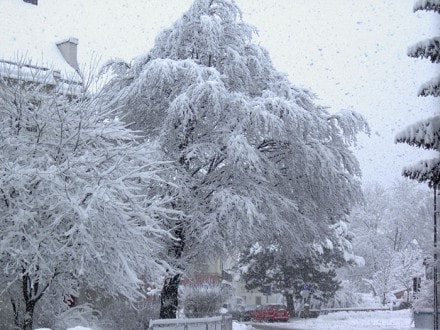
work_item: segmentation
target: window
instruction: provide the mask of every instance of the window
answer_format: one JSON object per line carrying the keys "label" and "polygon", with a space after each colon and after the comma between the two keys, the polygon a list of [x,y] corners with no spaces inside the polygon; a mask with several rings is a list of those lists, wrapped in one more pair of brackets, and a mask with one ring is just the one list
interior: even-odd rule
{"label": "window", "polygon": [[261,305],[261,300],[262,302],[261,296],[257,296],[256,295],[255,300],[256,305]]}
{"label": "window", "polygon": [[24,2],[29,3],[34,5],[38,5],[38,0],[23,0]]}

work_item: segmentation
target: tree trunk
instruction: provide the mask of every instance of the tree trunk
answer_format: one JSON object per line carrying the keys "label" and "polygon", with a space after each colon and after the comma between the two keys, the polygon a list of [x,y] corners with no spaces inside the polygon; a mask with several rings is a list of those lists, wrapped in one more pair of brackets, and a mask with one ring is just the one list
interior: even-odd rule
{"label": "tree trunk", "polygon": [[385,307],[386,303],[386,294],[385,291],[382,295],[382,305],[384,305]]}
{"label": "tree trunk", "polygon": [[287,309],[289,312],[290,317],[293,318],[295,315],[295,309],[294,305],[293,294],[289,293],[285,293],[285,297],[287,306]]}
{"label": "tree trunk", "polygon": [[[171,319],[176,318],[177,314],[178,304],[178,292],[180,281],[182,276],[181,272],[171,277],[165,279],[163,287],[161,291],[161,298],[160,319]],[[169,252],[176,260],[180,259],[185,246],[185,236],[183,223],[179,222],[176,227],[174,231],[174,235],[177,240],[174,240]]]}
{"label": "tree trunk", "polygon": [[[48,289],[50,282],[48,283],[40,290],[40,283],[38,279],[33,282],[33,284],[30,276],[26,274],[25,270],[23,268],[22,285],[22,290],[25,306],[25,312],[22,329],[25,330],[33,330],[33,324],[34,310],[37,303],[41,298],[46,290]],[[57,276],[58,272],[55,272],[51,280]],[[38,266],[35,268],[38,270]]]}
{"label": "tree trunk", "polygon": [[33,290],[38,290],[38,286],[36,283],[32,289],[31,280],[29,275],[25,274],[25,270],[23,268],[22,285],[22,289],[23,297],[25,305],[25,312],[22,327],[23,330],[32,330],[33,326],[33,321],[35,302],[32,298]]}
{"label": "tree trunk", "polygon": [[163,287],[161,291],[161,298],[160,319],[172,319],[176,318],[177,314],[178,302],[178,290],[181,278],[181,274],[177,274],[172,277],[166,279],[164,283]]}
{"label": "tree trunk", "polygon": [[14,298],[11,297],[11,301],[14,317],[14,324],[16,329],[18,329],[20,328],[19,315],[19,306],[16,302]]}
{"label": "tree trunk", "polygon": [[35,305],[33,301],[28,302],[30,303],[26,303],[26,310],[22,329],[25,330],[33,330],[33,323],[34,309]]}

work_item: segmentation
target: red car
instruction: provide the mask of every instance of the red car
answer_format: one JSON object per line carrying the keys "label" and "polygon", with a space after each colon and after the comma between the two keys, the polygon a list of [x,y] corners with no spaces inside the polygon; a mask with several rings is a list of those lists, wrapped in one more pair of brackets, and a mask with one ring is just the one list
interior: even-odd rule
{"label": "red car", "polygon": [[252,320],[257,321],[262,321],[271,322],[280,321],[287,322],[289,319],[289,313],[285,305],[277,304],[271,304],[259,306],[256,310],[252,312]]}

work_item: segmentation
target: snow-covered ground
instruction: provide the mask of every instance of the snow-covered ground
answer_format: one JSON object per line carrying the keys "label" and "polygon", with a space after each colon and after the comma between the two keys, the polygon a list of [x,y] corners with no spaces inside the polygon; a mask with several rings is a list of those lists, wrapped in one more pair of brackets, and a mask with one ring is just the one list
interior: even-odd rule
{"label": "snow-covered ground", "polygon": [[[286,323],[270,323],[271,328],[289,329],[296,330],[384,330],[412,330],[414,327],[410,310],[402,310],[398,311],[386,311],[364,312],[343,312],[331,313],[327,315],[323,315],[312,319],[296,319]],[[233,330],[252,330],[257,329],[251,325],[233,321]],[[74,327],[67,330],[94,330],[88,328],[80,327]],[[36,329],[39,330],[51,330],[49,329]]]}
{"label": "snow-covered ground", "polygon": [[[312,330],[387,330],[408,330],[413,328],[411,310],[401,310],[399,311],[386,311],[364,312],[343,312],[331,313],[327,315],[322,315],[315,319],[300,319],[292,320],[288,323],[282,323],[272,324],[270,325],[285,329]],[[233,322],[233,330],[250,330],[254,328],[250,325]]]}
{"label": "snow-covered ground", "polygon": [[[79,326],[77,326],[73,328],[69,328],[66,330],[93,330],[93,329],[85,327]],[[40,329],[35,329],[38,330],[52,330],[49,328],[38,328]]]}

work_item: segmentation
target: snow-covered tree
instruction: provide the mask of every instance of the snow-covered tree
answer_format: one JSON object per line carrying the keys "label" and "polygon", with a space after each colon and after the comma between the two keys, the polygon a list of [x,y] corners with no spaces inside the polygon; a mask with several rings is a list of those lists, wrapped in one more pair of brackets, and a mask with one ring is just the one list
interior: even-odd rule
{"label": "snow-covered tree", "polygon": [[428,189],[418,186],[407,179],[397,181],[388,189],[378,184],[364,188],[364,203],[354,208],[350,218],[353,235],[353,249],[355,254],[364,258],[364,265],[350,269],[350,277],[362,287],[367,283],[367,289],[375,295],[380,297],[382,302],[386,301],[388,293],[393,290],[410,289],[413,277],[420,276],[423,272],[423,260],[430,247],[431,198]]}
{"label": "snow-covered tree", "polygon": [[[440,63],[440,36],[427,39],[419,42],[408,48],[407,54],[411,57],[418,58],[422,58],[429,59],[432,63],[436,64]],[[430,95],[435,97],[440,96],[440,75],[437,77],[435,77],[425,83],[419,88],[418,95],[421,96],[428,96]],[[417,0],[413,8],[414,12],[422,10],[429,11],[433,11],[438,14],[440,14],[440,2],[437,0]]]}
{"label": "snow-covered tree", "polygon": [[[406,143],[412,146],[440,152],[440,115],[436,114],[433,116],[410,125],[397,135],[395,139],[397,143]],[[403,169],[403,175],[419,182],[427,183],[429,187],[433,188],[435,202],[440,184],[440,154],[434,158],[420,161],[412,166],[408,166]],[[433,64],[440,64],[440,37],[437,36],[417,43],[408,49],[408,56],[412,57],[429,59]],[[417,96],[432,96],[436,97],[440,96],[440,75],[421,85]],[[440,2],[437,0],[416,0],[414,7],[415,12],[421,10],[432,11],[440,15]],[[433,251],[435,263],[436,263],[438,251]],[[434,204],[434,212],[438,212],[436,208]],[[435,286],[434,292],[437,292],[437,286]],[[437,273],[433,276],[437,279]],[[437,318],[435,318],[434,325],[437,321]]]}
{"label": "snow-covered tree", "polygon": [[246,289],[251,290],[257,289],[263,292],[266,288],[270,288],[272,293],[279,293],[283,295],[286,301],[288,309],[291,315],[295,315],[294,300],[301,302],[302,299],[301,294],[302,286],[306,284],[310,287],[310,295],[307,300],[325,302],[332,298],[336,292],[340,287],[340,283],[336,276],[336,269],[346,264],[342,251],[333,248],[332,243],[327,247],[303,256],[296,256],[292,251],[279,246],[273,245],[262,247],[257,243],[250,248],[247,254],[242,257],[240,261],[242,273],[242,279],[246,284]]}
{"label": "snow-covered tree", "polygon": [[[105,89],[113,106],[126,110],[126,120],[150,139],[158,139],[166,159],[174,162],[175,169],[172,178],[179,188],[172,188],[164,195],[173,197],[172,208],[183,212],[178,225],[168,226],[179,240],[171,242],[170,253],[180,261],[190,258],[192,254],[215,257],[256,241],[270,241],[275,239],[301,254],[315,244],[323,244],[334,233],[330,226],[344,219],[361,194],[358,177],[360,173],[358,163],[348,146],[355,142],[356,133],[367,128],[362,116],[347,110],[332,114],[314,103],[314,95],[309,91],[293,86],[285,75],[275,69],[266,50],[251,41],[256,30],[242,21],[241,12],[233,0],[195,0],[190,9],[170,27],[159,34],[153,47],[147,54],[134,59],[131,64],[115,60],[107,66],[115,75]],[[180,279],[180,273],[170,275],[164,286],[162,317],[174,317],[177,306],[177,289]]]}
{"label": "snow-covered tree", "polygon": [[0,293],[4,302],[8,296],[14,314],[15,326],[24,330],[33,330],[34,313],[38,304],[47,297],[51,299],[50,310],[66,309],[70,298],[78,296],[81,284],[92,290],[99,289],[110,296],[122,295],[133,301],[143,296],[141,290],[146,280],[159,277],[168,266],[161,255],[161,238],[169,234],[158,225],[158,220],[169,212],[164,208],[165,198],[157,198],[153,188],[164,183],[160,176],[165,164],[156,159],[157,153],[153,143],[147,145],[139,142],[135,134],[117,118],[117,113],[103,106],[99,98],[80,95],[66,97],[65,90],[45,83],[45,79],[35,82],[22,80],[20,70],[13,79],[0,79]]}
{"label": "snow-covered tree", "polygon": [[[396,136],[396,142],[401,143],[406,143],[412,146],[428,149],[440,152],[440,115],[435,115],[433,117],[420,121],[409,126]],[[431,187],[438,188],[440,181],[440,156],[433,159],[421,161],[415,165],[404,168],[403,175],[421,182],[425,182]],[[408,49],[408,56],[413,57],[429,59],[432,63],[436,64],[440,63],[440,37],[435,37],[417,43]],[[440,76],[432,79],[420,87],[418,94],[420,96],[432,96],[436,97],[440,95]],[[424,10],[429,11],[433,11],[440,15],[440,4],[438,0],[417,0],[414,6],[414,11]]]}

